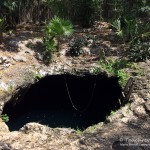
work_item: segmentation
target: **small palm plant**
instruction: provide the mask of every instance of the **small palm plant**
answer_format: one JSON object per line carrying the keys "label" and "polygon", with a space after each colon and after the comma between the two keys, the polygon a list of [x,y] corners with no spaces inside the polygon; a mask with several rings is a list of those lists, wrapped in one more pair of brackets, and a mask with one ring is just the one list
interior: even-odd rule
{"label": "small palm plant", "polygon": [[115,28],[116,32],[116,33],[119,37],[123,38],[123,33],[121,25],[121,21],[122,20],[118,19],[116,20],[113,22],[112,22],[111,26]]}
{"label": "small palm plant", "polygon": [[55,16],[55,17],[50,20],[46,25],[45,29],[44,30],[44,36],[43,40],[45,48],[45,56],[49,59],[48,61],[52,60],[52,56],[53,52],[59,49],[59,38],[62,36],[70,36],[73,32],[73,26],[70,21],[60,18]]}
{"label": "small palm plant", "polygon": [[115,30],[116,35],[122,39],[125,45],[125,41],[126,42],[130,44],[132,44],[136,42],[140,39],[148,38],[150,35],[150,25],[149,23],[145,24],[144,25],[140,23],[135,19],[131,19],[123,18],[122,23],[120,19],[115,20],[111,25]]}

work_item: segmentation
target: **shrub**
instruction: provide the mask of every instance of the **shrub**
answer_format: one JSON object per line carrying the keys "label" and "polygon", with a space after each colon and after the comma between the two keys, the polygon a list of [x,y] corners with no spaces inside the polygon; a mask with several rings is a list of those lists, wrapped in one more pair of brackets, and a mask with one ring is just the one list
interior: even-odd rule
{"label": "shrub", "polygon": [[53,53],[57,50],[56,46],[57,48],[57,45],[54,40],[49,40],[51,39],[44,38],[43,40],[45,49],[43,53],[44,57],[43,55],[43,58],[45,62],[45,63],[49,63],[50,60],[51,62],[53,55]]}
{"label": "shrub", "polygon": [[70,21],[68,20],[63,19],[55,16],[54,18],[53,18],[47,23],[44,31],[45,31],[45,35],[49,38],[53,38],[59,36],[68,36],[72,34],[73,32],[73,27]]}
{"label": "shrub", "polygon": [[126,60],[122,59],[124,60],[116,59],[118,60],[109,60],[105,62],[104,61],[100,61],[100,65],[109,73],[113,75],[118,77],[119,79],[119,84],[122,86],[124,86],[126,83],[129,77],[130,76],[126,73],[125,68],[131,67],[131,63],[130,63]]}
{"label": "shrub", "polygon": [[123,38],[123,33],[121,25],[121,20],[119,19],[115,19],[117,20],[113,21],[111,25],[115,30],[116,35],[120,37],[121,38]]}
{"label": "shrub", "polygon": [[143,23],[139,22],[135,19],[131,19],[123,18],[122,19],[118,19],[113,22],[112,23],[111,25],[115,30],[116,35],[122,39],[125,45],[125,41],[126,42],[130,44],[132,44],[142,39],[143,41],[146,37],[147,39],[150,35],[150,25],[149,23],[145,23],[143,26]]}
{"label": "shrub", "polygon": [[47,63],[48,62],[52,60],[52,56],[55,51],[59,49],[59,38],[62,36],[68,36],[72,34],[73,32],[73,27],[71,23],[70,22],[70,21],[62,19],[58,17],[54,17],[54,18],[51,19],[53,20],[48,21],[44,30],[44,35],[43,42],[45,47],[44,56],[44,60],[45,58]]}
{"label": "shrub", "polygon": [[85,42],[86,41],[82,38],[76,38],[72,40],[71,40],[69,44],[70,50],[71,51],[69,51],[71,56],[78,56],[83,53],[83,49],[81,48],[84,46]]}
{"label": "shrub", "polygon": [[147,60],[145,59],[150,59],[150,45],[143,43],[140,41],[139,40],[136,44],[132,45],[129,51],[128,52],[128,56],[130,60],[135,62],[142,61]]}

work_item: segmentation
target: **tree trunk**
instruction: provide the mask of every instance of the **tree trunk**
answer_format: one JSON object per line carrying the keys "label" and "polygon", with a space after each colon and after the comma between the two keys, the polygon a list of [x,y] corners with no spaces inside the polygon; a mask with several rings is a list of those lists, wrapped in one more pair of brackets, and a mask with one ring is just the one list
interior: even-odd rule
{"label": "tree trunk", "polygon": [[1,30],[0,32],[0,45],[2,42],[3,36],[3,32]]}

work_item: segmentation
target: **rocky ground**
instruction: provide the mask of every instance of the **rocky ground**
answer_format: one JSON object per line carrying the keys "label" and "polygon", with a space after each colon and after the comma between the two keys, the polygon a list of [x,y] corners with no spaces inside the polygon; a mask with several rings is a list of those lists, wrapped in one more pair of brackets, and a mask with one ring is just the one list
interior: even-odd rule
{"label": "rocky ground", "polygon": [[[146,150],[150,149],[150,71],[150,62],[148,59],[147,61],[138,63],[138,65],[143,72],[141,76],[137,76],[134,90],[131,95],[130,102],[108,117],[105,123],[100,123],[90,127],[81,133],[72,129],[60,128],[55,128],[55,129],[35,123],[28,123],[18,131],[10,132],[4,121],[0,120],[0,149],[5,150],[59,150],[57,149],[66,150],[110,150],[108,149],[120,150],[137,149]],[[65,56],[68,51],[67,43],[70,39],[64,40],[62,39],[59,52],[54,55],[53,62],[46,66],[43,62],[41,53],[42,47],[41,32],[37,31],[33,31],[29,28],[21,31],[17,30],[16,34],[9,35],[5,35],[3,44],[0,45],[0,111],[1,113],[6,102],[13,99],[15,103],[20,99],[28,88],[37,81],[37,77],[43,77],[47,75],[62,73],[65,71],[74,73],[83,72],[94,69],[92,68],[100,65],[97,63],[100,58],[100,52],[104,50],[106,57],[115,57],[119,58],[126,57],[126,54],[120,43],[116,44],[116,39],[113,32],[109,29],[107,23],[99,23],[94,29],[78,30],[76,31],[75,36],[82,36],[88,33],[92,35],[99,35],[97,47],[91,48],[92,41],[89,41],[89,45],[83,49],[86,51],[78,57]]]}

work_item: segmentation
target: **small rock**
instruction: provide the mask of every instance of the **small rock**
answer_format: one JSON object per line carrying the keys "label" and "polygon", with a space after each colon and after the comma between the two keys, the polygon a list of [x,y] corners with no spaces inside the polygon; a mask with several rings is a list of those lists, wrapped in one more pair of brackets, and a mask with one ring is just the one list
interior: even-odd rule
{"label": "small rock", "polygon": [[18,62],[26,62],[27,61],[25,57],[23,56],[18,56],[18,55],[13,58],[13,59]]}
{"label": "small rock", "polygon": [[91,47],[90,53],[92,54],[99,55],[101,50],[103,50],[103,47],[101,46],[97,46],[92,48]]}
{"label": "small rock", "polygon": [[65,56],[68,49],[66,48],[65,48],[61,50],[60,53],[61,55]]}
{"label": "small rock", "polygon": [[150,100],[145,103],[145,107],[146,111],[150,112]]}
{"label": "small rock", "polygon": [[40,70],[39,73],[41,76],[46,76],[47,74],[47,72]]}
{"label": "small rock", "polygon": [[0,57],[0,64],[7,63],[9,63],[10,62],[6,56],[2,57]]}
{"label": "small rock", "polygon": [[122,122],[127,123],[128,123],[129,119],[130,118],[125,117],[121,119]]}
{"label": "small rock", "polygon": [[0,82],[0,88],[1,88],[7,91],[8,89],[7,83],[6,85],[4,82]]}
{"label": "small rock", "polygon": [[2,142],[0,142],[0,149],[3,150],[11,150],[8,146],[8,145]]}
{"label": "small rock", "polygon": [[3,110],[3,106],[0,106],[0,112],[4,111]]}
{"label": "small rock", "polygon": [[8,58],[4,56],[3,58],[2,56],[4,62],[5,61],[8,59]]}
{"label": "small rock", "polygon": [[14,38],[12,39],[8,42],[8,44],[9,46],[14,47],[18,47],[18,44],[20,40],[18,38]]}
{"label": "small rock", "polygon": [[41,124],[32,122],[33,123],[28,123],[21,128],[20,129],[21,132],[29,133],[33,132],[42,133],[44,134],[48,132],[48,130],[52,129],[46,126],[42,125]]}
{"label": "small rock", "polygon": [[143,104],[145,103],[144,99],[141,98],[136,94],[133,95],[134,101],[134,103],[138,105]]}
{"label": "small rock", "polygon": [[134,113],[138,116],[146,116],[146,112],[143,106],[136,106],[134,110]]}
{"label": "small rock", "polygon": [[7,68],[12,65],[9,63],[4,66]]}
{"label": "small rock", "polygon": [[90,55],[90,48],[86,47],[83,47],[83,51],[85,55],[86,54]]}
{"label": "small rock", "polygon": [[43,56],[39,53],[36,53],[36,57],[37,59],[42,61],[43,60]]}

